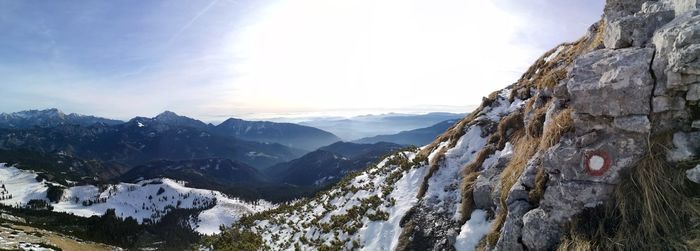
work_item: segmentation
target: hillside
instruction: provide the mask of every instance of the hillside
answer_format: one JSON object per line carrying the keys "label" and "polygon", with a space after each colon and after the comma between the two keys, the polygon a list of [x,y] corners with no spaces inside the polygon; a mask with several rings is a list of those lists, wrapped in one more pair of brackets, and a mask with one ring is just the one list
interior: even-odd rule
{"label": "hillside", "polygon": [[340,138],[326,131],[312,127],[288,123],[279,123],[264,121],[249,121],[231,118],[216,126],[213,131],[223,135],[227,135],[246,140],[261,142],[268,142],[281,144],[290,147],[311,151],[325,145],[340,141]]}
{"label": "hillside", "polygon": [[352,142],[358,143],[366,143],[389,142],[404,145],[413,145],[420,146],[428,144],[454,124],[458,120],[447,120],[428,127],[405,131],[394,134],[386,135],[380,135],[359,139]]}
{"label": "hillside", "polygon": [[187,181],[189,186],[200,188],[206,188],[212,190],[221,190],[234,184],[239,185],[254,185],[266,182],[266,177],[255,168],[245,164],[228,159],[199,159],[195,160],[172,161],[166,160],[155,161],[134,167],[124,174],[118,177],[119,180],[127,182],[133,182],[146,179],[163,178],[169,178],[177,180]]}
{"label": "hillside", "polygon": [[516,83],[485,98],[480,106],[427,146],[400,152],[365,170],[343,180],[336,186],[310,199],[282,205],[270,211],[245,216],[235,225],[220,235],[206,240],[204,244],[215,249],[334,250],[694,250],[700,243],[700,189],[697,176],[700,169],[700,66],[698,59],[700,44],[700,2],[666,0],[652,1],[608,0],[601,21],[591,26],[586,35],[576,42],[562,44],[544,54]]}
{"label": "hillside", "polygon": [[36,173],[6,166],[0,162],[0,205],[42,208],[47,208],[53,211],[70,213],[81,217],[100,216],[104,215],[108,210],[112,209],[117,217],[123,219],[130,217],[140,223],[146,222],[153,223],[158,222],[170,212],[179,209],[198,209],[199,213],[189,222],[193,229],[204,234],[218,233],[220,225],[227,225],[237,220],[241,215],[270,208],[272,205],[264,201],[253,204],[231,198],[216,191],[190,188],[181,182],[166,178],[145,180],[134,183],[120,183],[111,185],[97,186],[90,185],[66,187],[58,186],[44,180],[39,180]]}
{"label": "hillside", "polygon": [[373,144],[359,144],[344,142],[338,142],[331,145],[320,148],[297,159],[288,162],[277,164],[266,169],[266,173],[277,182],[299,186],[307,186],[322,187],[336,182],[348,174],[361,169],[365,168],[371,164],[376,162],[383,156],[401,148],[400,145],[385,142]]}

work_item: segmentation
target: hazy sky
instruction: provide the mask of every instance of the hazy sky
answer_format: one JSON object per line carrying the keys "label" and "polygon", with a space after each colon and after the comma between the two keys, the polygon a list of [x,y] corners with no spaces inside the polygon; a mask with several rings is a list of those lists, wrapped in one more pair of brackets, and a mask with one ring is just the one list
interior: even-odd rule
{"label": "hazy sky", "polygon": [[209,121],[220,121],[227,117],[258,118],[286,116],[337,115],[395,112],[417,113],[435,111],[469,112],[484,96],[517,80],[530,64],[545,51],[562,42],[575,40],[584,34],[588,26],[600,18],[604,0],[227,0],[210,1],[168,0],[74,1],[7,0],[0,4],[0,112],[56,107],[65,111],[124,119],[139,115],[152,116],[166,109]]}

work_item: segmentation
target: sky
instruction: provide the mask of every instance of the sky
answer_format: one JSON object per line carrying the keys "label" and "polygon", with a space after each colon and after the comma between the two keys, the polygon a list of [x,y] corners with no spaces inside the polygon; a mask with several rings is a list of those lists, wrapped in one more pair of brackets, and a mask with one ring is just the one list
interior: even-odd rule
{"label": "sky", "polygon": [[344,116],[387,113],[468,112],[480,103],[481,97],[515,82],[534,60],[557,44],[578,39],[602,14],[604,0],[213,0],[129,0],[117,1],[95,0],[54,1],[32,0],[0,0],[0,113],[32,109],[58,108],[64,111],[121,119],[137,116],[153,116],[166,110],[212,122],[222,121],[229,117],[256,119],[279,117]]}

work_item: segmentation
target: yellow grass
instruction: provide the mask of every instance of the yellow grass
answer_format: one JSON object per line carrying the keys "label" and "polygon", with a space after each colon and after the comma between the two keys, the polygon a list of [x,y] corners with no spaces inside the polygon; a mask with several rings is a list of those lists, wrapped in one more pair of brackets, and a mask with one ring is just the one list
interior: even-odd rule
{"label": "yellow grass", "polygon": [[480,172],[478,172],[484,161],[492,154],[496,151],[495,147],[491,146],[487,146],[476,154],[473,160],[463,167],[462,172],[462,179],[460,188],[462,198],[461,203],[461,207],[462,217],[459,221],[463,224],[470,219],[470,214],[473,210],[474,203],[473,196],[473,186]]}
{"label": "yellow grass", "polygon": [[[518,82],[519,85],[525,87],[535,87],[540,89],[554,86],[566,77],[567,73],[566,69],[578,56],[599,48],[602,42],[605,27],[603,21],[598,21],[598,26],[594,34],[590,37],[584,37],[575,42],[562,44],[550,50],[543,55],[523,74]],[[564,47],[560,52],[548,61],[544,60],[552,55],[560,47]]]}
{"label": "yellow grass", "polygon": [[[526,130],[520,130],[514,134],[513,140],[514,150],[513,156],[500,175],[500,210],[497,214],[491,230],[486,238],[488,246],[493,246],[498,239],[500,230],[507,214],[507,207],[506,203],[508,194],[510,190],[522,174],[529,160],[539,151],[544,151],[559,141],[562,135],[572,130],[571,109],[565,109],[550,119],[549,124],[545,127],[541,137],[537,137],[523,132]],[[546,182],[546,174],[542,167],[539,167],[538,174],[536,177],[536,188],[530,192],[533,199],[539,199],[543,195]]]}
{"label": "yellow grass", "polygon": [[560,141],[562,135],[573,130],[573,125],[572,114],[573,110],[571,108],[567,108],[559,113],[549,120],[548,124],[544,130],[541,139],[539,148],[544,150],[551,147]]}
{"label": "yellow grass", "polygon": [[446,147],[442,147],[430,161],[430,166],[428,172],[424,178],[417,195],[417,198],[422,198],[425,194],[426,193],[429,186],[429,180],[432,176],[439,168],[441,163],[444,159],[445,157],[445,153],[448,148]]}

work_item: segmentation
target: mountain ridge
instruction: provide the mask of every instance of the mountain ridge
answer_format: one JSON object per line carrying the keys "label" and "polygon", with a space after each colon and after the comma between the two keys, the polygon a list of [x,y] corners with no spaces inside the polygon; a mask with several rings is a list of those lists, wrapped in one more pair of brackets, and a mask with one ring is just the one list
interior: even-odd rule
{"label": "mountain ridge", "polygon": [[422,146],[432,142],[435,138],[454,124],[458,120],[447,120],[428,127],[404,131],[394,134],[384,135],[380,135],[358,139],[352,142],[361,143],[391,142],[399,144],[408,145]]}

